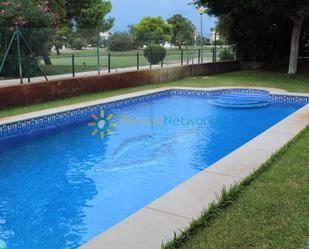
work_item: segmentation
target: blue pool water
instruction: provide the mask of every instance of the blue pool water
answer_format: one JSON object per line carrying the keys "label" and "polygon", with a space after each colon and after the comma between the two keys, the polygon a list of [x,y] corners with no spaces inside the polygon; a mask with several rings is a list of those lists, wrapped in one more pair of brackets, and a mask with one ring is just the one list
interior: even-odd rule
{"label": "blue pool water", "polygon": [[232,99],[195,96],[171,96],[148,100],[133,104],[105,110],[105,115],[113,114],[112,122],[118,123],[116,127],[111,127],[112,134],[108,135],[106,130],[104,139],[100,139],[98,132],[96,136],[90,135],[95,128],[87,125],[94,120],[90,117],[80,122],[29,134],[0,140],[0,239],[4,240],[9,248],[36,249],[49,249],[76,248],[127,217],[237,148],[300,108],[302,104],[284,103],[271,103],[260,105],[260,101],[270,101],[263,99]]}

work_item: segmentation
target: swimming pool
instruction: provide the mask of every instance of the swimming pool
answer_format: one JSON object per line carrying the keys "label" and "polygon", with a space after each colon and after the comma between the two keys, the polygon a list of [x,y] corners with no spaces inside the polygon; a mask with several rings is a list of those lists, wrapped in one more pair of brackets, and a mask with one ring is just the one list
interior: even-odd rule
{"label": "swimming pool", "polygon": [[266,91],[256,90],[232,89],[234,90],[205,91],[171,90],[104,104],[0,126],[0,238],[7,242],[8,248],[76,248],[130,215],[186,180],[200,172],[215,162],[308,103],[308,98],[269,95]]}

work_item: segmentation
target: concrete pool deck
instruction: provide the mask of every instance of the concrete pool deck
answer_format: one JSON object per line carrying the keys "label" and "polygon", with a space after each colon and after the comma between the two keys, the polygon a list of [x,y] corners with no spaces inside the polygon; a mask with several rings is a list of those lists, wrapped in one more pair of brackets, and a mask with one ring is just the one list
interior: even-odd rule
{"label": "concrete pool deck", "polygon": [[[215,201],[223,188],[228,188],[235,184],[240,183],[243,179],[251,174],[293,138],[309,124],[309,103],[303,107],[234,151],[198,174],[156,200],[121,222],[115,225],[105,232],[83,245],[81,249],[159,249],[162,243],[173,238],[174,232],[179,235],[182,230],[186,229],[194,219],[198,218],[211,202]],[[243,88],[268,90],[272,95],[303,96],[309,97],[309,94],[297,93],[289,93],[283,90],[257,87],[231,87],[209,88],[173,87],[165,87],[156,89],[121,95],[100,100],[93,101],[21,115],[0,119],[0,125],[70,110],[109,102],[173,89],[202,90],[236,89]]]}

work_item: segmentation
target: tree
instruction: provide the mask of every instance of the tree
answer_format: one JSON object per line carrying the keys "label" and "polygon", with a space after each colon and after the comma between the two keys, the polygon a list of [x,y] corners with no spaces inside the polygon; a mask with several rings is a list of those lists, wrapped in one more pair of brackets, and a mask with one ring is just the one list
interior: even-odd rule
{"label": "tree", "polygon": [[71,41],[71,44],[70,44],[73,49],[80,50],[87,45],[85,40],[83,38],[77,37],[75,38]]}
{"label": "tree", "polygon": [[68,27],[64,27],[60,29],[59,29],[53,37],[52,42],[52,43],[55,47],[58,56],[59,54],[60,56],[60,49],[69,42],[70,38],[73,35]]}
{"label": "tree", "polygon": [[[306,59],[305,58],[309,58],[309,21],[308,21],[304,23],[303,32],[301,37],[300,48],[300,53],[302,57],[302,60],[305,61]],[[308,61],[309,61],[308,59],[306,60]]]}
{"label": "tree", "polygon": [[183,44],[184,45],[193,45],[194,43],[195,28],[191,21],[179,14],[176,14],[167,20],[167,21],[171,26],[172,24],[172,37],[171,41],[172,45],[178,46],[180,50]]}
{"label": "tree", "polygon": [[25,27],[38,28],[65,26],[71,25],[71,19],[73,18],[78,22],[79,28],[98,28],[102,31],[106,31],[112,27],[114,19],[112,17],[105,19],[106,15],[111,11],[112,7],[110,0],[85,0],[81,1],[69,0],[64,1],[62,0],[35,0],[31,1],[27,0],[8,0],[0,2],[0,25],[7,27],[14,26],[18,23]]}
{"label": "tree", "polygon": [[256,58],[270,57],[270,55],[281,59],[289,56],[289,74],[295,74],[297,71],[297,65],[299,54],[299,44],[302,28],[309,14],[309,5],[308,0],[282,0],[278,1],[266,0],[249,0],[240,2],[236,1],[216,0],[198,0],[194,3],[198,5],[202,4],[207,7],[209,13],[220,17],[219,29],[221,28],[220,34],[225,34],[228,39],[236,44],[242,56],[246,58],[254,57],[252,50],[254,51]]}
{"label": "tree", "polygon": [[299,53],[299,49],[300,37],[303,25],[305,20],[309,14],[309,5],[308,1],[306,4],[304,1],[303,5],[300,5],[289,12],[288,11],[288,16],[293,22],[293,28],[291,42],[290,56],[289,67],[289,74],[295,74],[297,73],[297,69]]}
{"label": "tree", "polygon": [[112,10],[112,3],[108,0],[85,0],[81,1],[71,0],[66,0],[65,3],[66,15],[66,19],[67,23],[70,23],[72,18],[76,20],[79,28],[83,29],[96,28],[100,29],[101,32],[108,30],[113,26],[114,18],[110,17],[107,19],[105,19],[106,15]]}
{"label": "tree", "polygon": [[172,34],[172,26],[164,21],[161,17],[144,17],[140,22],[139,24],[135,25],[132,26],[132,32],[135,43],[139,46],[145,45],[156,44],[163,44],[166,42],[171,40]]}
{"label": "tree", "polygon": [[149,63],[154,65],[159,63],[159,62],[163,61],[166,56],[167,51],[166,50],[165,48],[160,45],[150,45],[152,46],[147,46],[144,50],[144,57],[147,58],[147,59]]}
{"label": "tree", "polygon": [[132,38],[130,34],[126,32],[115,32],[109,37],[108,42],[108,49],[111,51],[127,51],[133,49],[133,42]]}
{"label": "tree", "polygon": [[[63,13],[61,3],[56,0],[36,0],[32,1],[24,0],[12,0],[10,1],[3,1],[0,5],[0,26],[6,28],[11,28],[17,25],[19,26],[36,56],[42,56],[45,64],[51,64],[51,61],[48,56],[51,46],[48,38],[51,36],[51,30],[47,30],[47,28],[54,28],[59,26],[60,20]],[[12,48],[10,52],[9,59],[11,60],[14,65],[17,52],[15,48]],[[4,28],[0,37],[4,37],[6,44],[9,38]],[[30,51],[24,48],[21,54],[25,57],[30,56]],[[17,74],[17,70],[10,70],[12,75]],[[54,11],[54,6],[57,11]],[[28,63],[23,63],[27,66]],[[30,29],[24,29],[26,28],[32,28]]]}
{"label": "tree", "polygon": [[[60,11],[61,7],[59,5],[56,1],[34,0],[35,1],[21,0],[13,0],[9,1],[3,1],[0,5],[0,27],[15,27],[17,24],[23,27],[40,28],[57,27],[59,23],[62,12]],[[51,8],[51,6],[57,6],[60,13],[54,12]]]}
{"label": "tree", "polygon": [[196,46],[200,46],[209,45],[211,44],[211,42],[209,38],[203,36],[202,38],[199,34],[197,37],[196,35]]}

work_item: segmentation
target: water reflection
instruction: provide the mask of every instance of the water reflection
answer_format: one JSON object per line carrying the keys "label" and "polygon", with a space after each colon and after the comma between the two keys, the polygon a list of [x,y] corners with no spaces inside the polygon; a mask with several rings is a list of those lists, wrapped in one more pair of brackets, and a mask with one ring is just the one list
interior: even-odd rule
{"label": "water reflection", "polygon": [[[83,209],[92,198],[98,193],[93,179],[87,175],[95,163],[104,159],[106,147],[108,140],[84,139],[79,128],[71,127],[69,130],[65,129],[48,136],[37,137],[35,142],[26,144],[21,143],[15,147],[10,146],[10,150],[2,149],[0,161],[0,237],[7,242],[9,248],[75,248],[86,240],[88,228],[84,221],[85,214]],[[85,150],[91,152],[85,157]]]}

